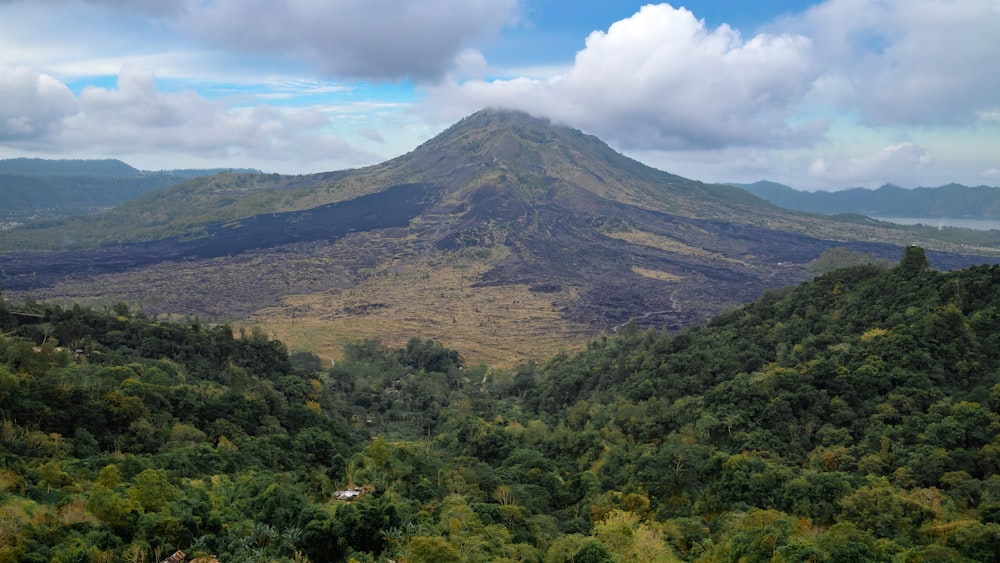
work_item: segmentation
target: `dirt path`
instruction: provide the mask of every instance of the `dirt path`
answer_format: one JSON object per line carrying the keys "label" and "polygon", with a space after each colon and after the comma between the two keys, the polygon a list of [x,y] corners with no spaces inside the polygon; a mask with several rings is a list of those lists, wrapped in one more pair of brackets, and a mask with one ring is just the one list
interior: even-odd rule
{"label": "dirt path", "polygon": [[612,328],[612,333],[617,334],[619,329],[634,321],[644,320],[652,316],[668,314],[676,314],[682,312],[682,308],[677,296],[680,291],[679,287],[670,293],[671,310],[657,311],[650,311],[638,316],[632,317],[626,322]]}

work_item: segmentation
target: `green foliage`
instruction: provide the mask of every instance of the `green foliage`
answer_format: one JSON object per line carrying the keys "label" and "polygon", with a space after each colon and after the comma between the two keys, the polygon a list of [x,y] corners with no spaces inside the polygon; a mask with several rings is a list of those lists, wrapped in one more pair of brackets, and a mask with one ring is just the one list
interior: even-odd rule
{"label": "green foliage", "polygon": [[[1000,547],[1000,269],[989,265],[946,274],[930,270],[922,253],[909,248],[901,265],[890,270],[868,265],[836,270],[798,287],[770,293],[699,328],[675,335],[635,330],[594,342],[585,350],[507,372],[464,369],[460,355],[433,341],[416,338],[397,351],[373,341],[350,344],[342,361],[325,370],[310,354],[292,354],[259,331],[234,336],[228,327],[156,323],[122,306],[107,312],[49,307],[37,324],[9,327],[0,344],[0,560],[30,561],[152,559],[173,550],[240,561],[788,561],[992,561]],[[79,354],[61,348],[72,339]]]}
{"label": "green foliage", "polygon": [[839,247],[824,252],[807,267],[808,272],[815,274],[824,274],[839,269],[856,266],[869,265],[874,265],[887,268],[894,266],[890,260],[879,258],[872,254],[854,251],[846,248]]}

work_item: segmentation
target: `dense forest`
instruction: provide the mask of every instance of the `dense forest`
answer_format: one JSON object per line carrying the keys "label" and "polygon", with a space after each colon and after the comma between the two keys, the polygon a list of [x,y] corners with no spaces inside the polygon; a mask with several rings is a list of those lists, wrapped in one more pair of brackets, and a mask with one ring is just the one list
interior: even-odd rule
{"label": "dense forest", "polygon": [[894,266],[864,265],[834,270],[798,287],[773,291],[700,327],[673,334],[627,326],[581,350],[507,372],[465,365],[459,353],[418,337],[399,350],[371,341],[353,343],[331,368],[309,352],[292,352],[259,330],[240,331],[224,325],[158,322],[121,304],[108,310],[0,302],[0,561],[158,561],[180,548],[191,558],[215,556],[220,561],[704,561],[853,562],[994,561],[1000,551],[1000,265],[949,272],[934,271],[920,248],[910,247]]}

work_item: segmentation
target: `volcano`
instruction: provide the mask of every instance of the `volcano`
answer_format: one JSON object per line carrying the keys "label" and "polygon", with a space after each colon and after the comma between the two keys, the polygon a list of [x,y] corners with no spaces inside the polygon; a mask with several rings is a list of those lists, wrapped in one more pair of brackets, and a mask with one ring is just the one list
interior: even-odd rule
{"label": "volcano", "polygon": [[[896,261],[902,253],[901,239],[891,230],[779,209],[738,188],[695,181],[657,170],[620,154],[594,136],[518,112],[485,109],[462,120],[406,155],[367,168],[304,176],[228,174],[199,179],[139,198],[96,218],[69,222],[37,233],[80,246],[63,252],[19,252],[0,255],[1,281],[11,295],[99,304],[123,301],[147,312],[262,325],[295,348],[313,350],[334,358],[343,342],[372,337],[397,345],[414,336],[436,339],[479,362],[507,365],[574,347],[603,332],[646,327],[675,332],[701,323],[724,310],[759,297],[763,291],[809,280],[808,264],[830,249],[843,247]],[[981,256],[929,251],[934,266],[949,269],[989,261]]]}

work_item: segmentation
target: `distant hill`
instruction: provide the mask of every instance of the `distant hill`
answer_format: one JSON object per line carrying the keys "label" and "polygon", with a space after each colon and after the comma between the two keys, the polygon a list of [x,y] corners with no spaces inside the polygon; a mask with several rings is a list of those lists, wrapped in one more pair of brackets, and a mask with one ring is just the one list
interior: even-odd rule
{"label": "distant hill", "polygon": [[782,184],[768,181],[760,181],[752,184],[733,184],[773,204],[783,208],[815,213],[834,214],[849,213],[880,217],[943,218],[1000,219],[1000,188],[987,186],[970,187],[957,184],[950,184],[933,188],[920,187],[908,190],[888,183],[877,189],[854,188],[832,192],[810,192],[798,190]]}
{"label": "distant hill", "polygon": [[0,213],[11,219],[51,218],[88,214],[108,209],[140,196],[185,181],[182,177],[161,174],[129,176],[8,174],[0,173],[0,197],[5,202]]}
{"label": "distant hill", "polygon": [[29,158],[0,159],[0,174],[11,174],[41,176],[71,176],[76,175],[134,177],[141,175],[141,171],[117,159],[51,159]]}
{"label": "distant hill", "polygon": [[79,175],[94,176],[131,177],[145,175],[156,175],[175,176],[188,179],[228,172],[258,173],[260,170],[249,168],[169,169],[154,171],[140,170],[118,159],[48,159],[19,157],[21,158],[0,159],[0,174],[11,174],[41,176],[75,176]]}
{"label": "distant hill", "polygon": [[[229,169],[188,169],[151,172],[137,169],[119,160],[113,159],[94,160],[68,159],[57,160],[33,158],[0,159],[0,198],[4,202],[0,212],[0,219],[19,222],[41,218],[47,219],[90,214],[108,209],[145,194],[195,178],[233,171]],[[257,172],[243,168],[241,172]]]}
{"label": "distant hill", "polygon": [[180,177],[186,179],[190,179],[207,176],[211,176],[224,173],[248,173],[252,174],[261,172],[260,170],[251,168],[213,168],[211,169],[175,169],[163,170],[156,172],[148,171],[142,172],[145,174],[162,174]]}

